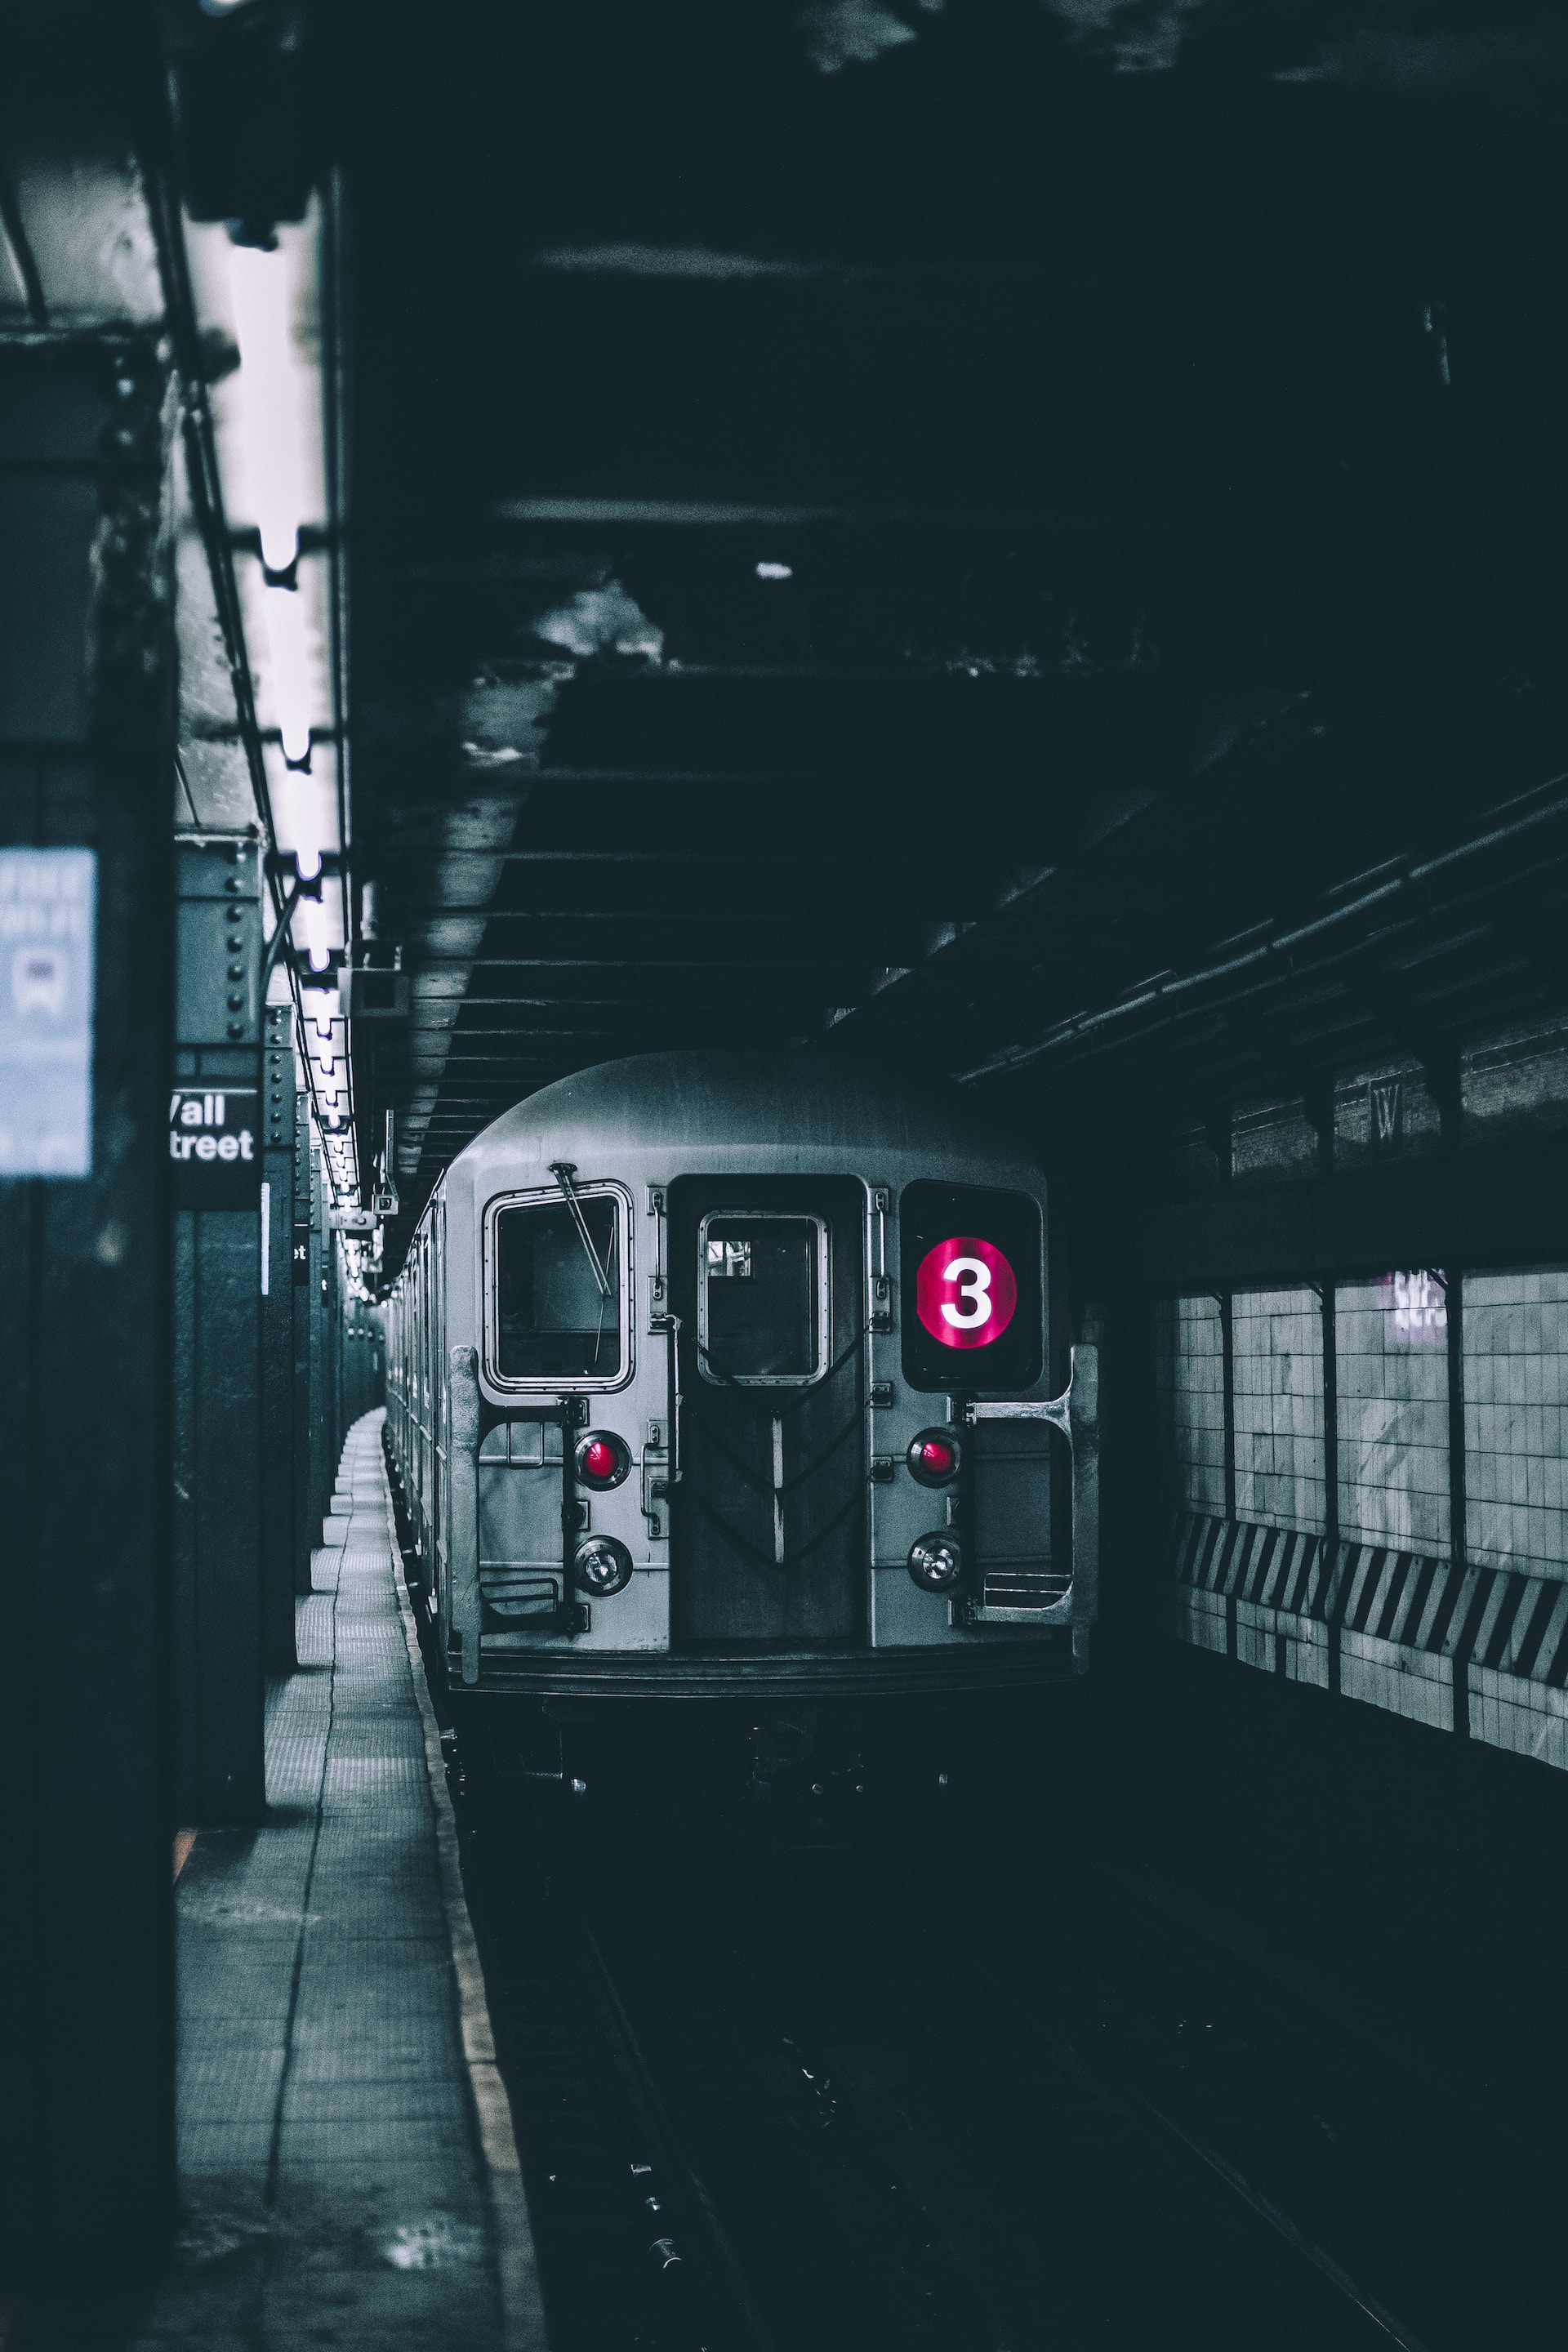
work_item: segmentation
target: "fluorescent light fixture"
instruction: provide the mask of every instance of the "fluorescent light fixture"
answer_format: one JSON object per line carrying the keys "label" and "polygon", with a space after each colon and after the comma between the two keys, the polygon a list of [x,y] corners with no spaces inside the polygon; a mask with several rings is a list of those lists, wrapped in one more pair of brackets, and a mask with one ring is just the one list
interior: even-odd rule
{"label": "fluorescent light fixture", "polygon": [[298,911],[311,971],[323,972],[328,967],[330,958],[325,908],[320,899],[301,898]]}
{"label": "fluorescent light fixture", "polygon": [[236,244],[229,254],[230,285],[240,354],[247,490],[260,535],[263,562],[272,572],[286,572],[295,560],[303,512],[302,467],[298,418],[298,384],[289,313],[289,276],[283,253]]}
{"label": "fluorescent light fixture", "polygon": [[317,1036],[324,1040],[331,1040],[334,1023],[337,999],[335,989],[324,988],[321,982],[305,983],[302,992],[302,1010],[308,1012],[309,1008],[305,1003],[305,998],[315,997],[320,1004],[332,1009],[325,1011],[317,1009],[312,1015]]}
{"label": "fluorescent light fixture", "polygon": [[310,746],[310,675],[302,604],[297,591],[269,586],[265,593],[265,616],[270,656],[269,686],[286,760],[301,762],[308,757]]}
{"label": "fluorescent light fixture", "polygon": [[300,879],[312,881],[321,870],[321,851],[319,793],[309,775],[290,772],[279,797],[279,815],[287,831]]}

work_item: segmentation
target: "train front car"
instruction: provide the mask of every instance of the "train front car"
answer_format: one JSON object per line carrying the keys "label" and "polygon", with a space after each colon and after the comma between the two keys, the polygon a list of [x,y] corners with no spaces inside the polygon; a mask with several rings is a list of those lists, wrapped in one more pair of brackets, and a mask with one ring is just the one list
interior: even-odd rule
{"label": "train front car", "polygon": [[859,1073],[791,1058],[691,1055],[641,1057],[594,1068],[542,1090],[497,1121],[453,1162],[419,1226],[393,1304],[389,1427],[453,1702],[693,1696],[763,1705],[1038,1684],[1085,1669],[1097,1603],[1095,1351],[1075,1349],[1067,1395],[1053,1394],[1044,1176],[1026,1160],[978,1140],[964,1105],[879,1087]]}

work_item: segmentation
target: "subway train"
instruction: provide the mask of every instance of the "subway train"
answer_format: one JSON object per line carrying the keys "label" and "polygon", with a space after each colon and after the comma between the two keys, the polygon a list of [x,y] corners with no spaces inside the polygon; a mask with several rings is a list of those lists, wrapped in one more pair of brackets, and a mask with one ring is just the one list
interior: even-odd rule
{"label": "subway train", "polygon": [[983,1137],[969,1104],[938,1091],[905,1091],[826,1059],[694,1052],[640,1056],[595,1066],[544,1087],[500,1118],[450,1163],[424,1212],[387,1305],[387,1440],[430,1648],[455,1711],[659,1696],[785,1704],[1037,1685],[1086,1671],[1098,1595],[1097,1351],[1051,1346],[1046,1179],[1025,1155]]}

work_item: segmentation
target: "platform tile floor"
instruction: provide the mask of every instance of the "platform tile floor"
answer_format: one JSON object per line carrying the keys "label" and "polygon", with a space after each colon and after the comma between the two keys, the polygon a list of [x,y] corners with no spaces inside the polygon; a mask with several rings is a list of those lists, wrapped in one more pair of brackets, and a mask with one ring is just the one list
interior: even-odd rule
{"label": "platform tile floor", "polygon": [[314,1555],[314,1591],[297,1603],[299,1670],[272,1688],[267,1724],[268,1824],[258,1831],[203,1832],[178,1882],[179,2148],[184,2221],[176,2264],[137,2340],[139,2350],[416,2347],[423,2352],[482,2352],[503,2344],[496,2237],[462,2043],[422,1724],[395,1586],[378,1412],[351,1432],[338,1482],[347,1509],[327,1524],[342,1542]]}

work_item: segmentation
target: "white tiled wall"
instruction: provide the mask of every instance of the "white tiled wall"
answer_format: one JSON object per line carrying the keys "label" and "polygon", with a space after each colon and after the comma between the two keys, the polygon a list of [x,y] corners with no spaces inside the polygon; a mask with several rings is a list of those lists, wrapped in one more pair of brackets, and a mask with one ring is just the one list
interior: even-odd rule
{"label": "white tiled wall", "polygon": [[1568,1578],[1568,1509],[1565,1506],[1564,1461],[1568,1454],[1568,1270],[1467,1276],[1462,1307],[1465,1384],[1467,1557],[1479,1564]]}
{"label": "white tiled wall", "polygon": [[1391,1295],[1382,1283],[1338,1287],[1336,1304],[1340,1527],[1342,1539],[1445,1558],[1449,1556],[1447,1348],[1441,1344],[1397,1344]]}
{"label": "white tiled wall", "polygon": [[1342,1696],[1374,1705],[1439,1730],[1452,1727],[1452,1669],[1449,1661],[1346,1628],[1341,1637],[1340,1685]]}
{"label": "white tiled wall", "polygon": [[1323,1529],[1325,1506],[1322,1393],[1321,1311],[1310,1289],[1236,1294],[1232,1305],[1237,1514],[1239,1520],[1310,1533]]}
{"label": "white tiled wall", "polygon": [[1568,1769],[1568,1691],[1524,1680],[1472,1664],[1468,1666],[1470,1737],[1563,1769]]}
{"label": "white tiled wall", "polygon": [[[1454,1726],[1454,1649],[1478,1595],[1491,1582],[1466,1674],[1471,1738],[1568,1769],[1568,1694],[1543,1679],[1568,1622],[1568,1268],[1465,1277],[1463,1320],[1468,1564],[1457,1599],[1434,1581],[1422,1623],[1399,1643],[1345,1625],[1339,1634],[1339,1692],[1444,1731]],[[1336,1291],[1340,1528],[1347,1543],[1449,1558],[1447,1342],[1441,1283],[1343,1285]],[[1314,1534],[1322,1527],[1324,1480],[1321,1315],[1315,1295],[1302,1291],[1237,1294],[1232,1304],[1237,1517]],[[1179,1506],[1213,1516],[1224,1509],[1224,1387],[1220,1312],[1213,1299],[1167,1301],[1158,1321],[1158,1379],[1165,1440]],[[1271,1673],[1281,1661],[1289,1679],[1328,1686],[1329,1632],[1321,1622],[1237,1599],[1235,1650],[1240,1662]],[[1221,1594],[1178,1585],[1173,1596],[1176,1629],[1189,1643],[1224,1653],[1228,1605]],[[1493,1567],[1530,1576],[1512,1633],[1494,1668],[1480,1663],[1510,1588]],[[1352,1552],[1352,1613],[1365,1578],[1373,1581],[1372,1624],[1396,1563]],[[1425,1644],[1439,1601],[1452,1608],[1440,1654]],[[1528,1638],[1534,1679],[1516,1671]]]}
{"label": "white tiled wall", "polygon": [[[1466,1276],[1464,1298],[1468,1557],[1478,1564],[1568,1577],[1568,1268]],[[1340,1527],[1343,1538],[1449,1557],[1447,1347],[1440,1338],[1414,1344],[1400,1336],[1396,1293],[1377,1283],[1341,1286],[1336,1294]],[[1315,1294],[1305,1289],[1237,1294],[1232,1302],[1237,1517],[1245,1521],[1312,1533],[1324,1526],[1321,1310]],[[1157,1370],[1166,1451],[1178,1506],[1218,1515],[1224,1509],[1223,1372],[1220,1311],[1215,1298],[1196,1297],[1162,1302],[1157,1319]]]}
{"label": "white tiled wall", "polygon": [[1226,1601],[1221,1595],[1178,1587],[1173,1596],[1177,1633],[1192,1645],[1225,1654],[1227,1645]]}
{"label": "white tiled wall", "polygon": [[1173,1484],[1173,1502],[1192,1510],[1223,1515],[1225,1507],[1224,1376],[1220,1315],[1217,1301],[1210,1297],[1160,1301],[1156,1319],[1156,1374],[1165,1457]]}

